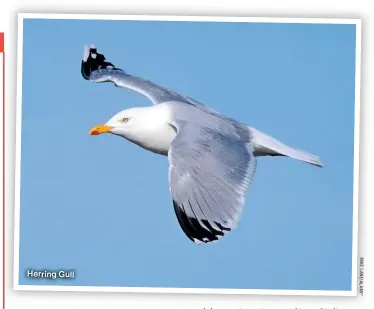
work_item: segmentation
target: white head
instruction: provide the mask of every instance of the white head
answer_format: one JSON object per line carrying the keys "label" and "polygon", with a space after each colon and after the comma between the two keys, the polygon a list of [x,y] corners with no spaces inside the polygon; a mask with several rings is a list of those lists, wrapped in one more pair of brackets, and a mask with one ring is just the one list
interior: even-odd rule
{"label": "white head", "polygon": [[90,135],[99,135],[103,133],[109,133],[121,136],[126,138],[132,140],[137,136],[145,134],[151,134],[161,127],[168,123],[168,113],[165,113],[165,109],[161,109],[156,106],[151,106],[149,107],[141,107],[126,109],[114,115],[110,120],[103,124],[93,127],[89,132]]}
{"label": "white head", "polygon": [[138,127],[142,127],[144,120],[145,113],[141,113],[141,111],[137,108],[130,108],[132,109],[127,109],[120,112],[116,114],[108,121],[104,124],[101,124],[92,128],[89,132],[90,135],[99,135],[103,133],[109,133],[126,137],[126,133],[137,128]]}
{"label": "white head", "polygon": [[160,105],[146,107],[126,109],[113,116],[106,124],[102,124],[94,127],[89,131],[89,135],[99,135],[103,133],[109,133],[123,137],[132,142],[148,150],[165,155],[166,156],[171,142],[176,135],[176,131],[169,125],[170,115],[169,111]]}

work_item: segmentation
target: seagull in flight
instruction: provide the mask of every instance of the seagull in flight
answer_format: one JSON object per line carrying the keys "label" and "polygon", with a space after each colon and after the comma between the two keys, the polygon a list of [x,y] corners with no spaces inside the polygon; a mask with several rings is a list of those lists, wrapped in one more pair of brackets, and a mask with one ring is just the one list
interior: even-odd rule
{"label": "seagull in flight", "polygon": [[256,158],[262,156],[284,156],[305,162],[318,167],[323,167],[319,157],[310,153],[290,147],[270,136],[254,128],[222,115],[202,103],[148,80],[132,75],[109,62],[103,54],[98,52],[95,45],[84,47],[84,55],[81,64],[81,74],[85,80],[96,83],[112,82],[117,87],[130,89],[147,97],[152,104],[151,106],[130,108],[120,111],[105,123],[95,126],[89,132],[90,136],[108,133],[119,136],[149,151],[168,157],[169,163],[169,187],[177,220],[185,235],[196,244],[203,244],[217,241],[237,226],[245,201],[245,195],[251,184],[256,168]]}

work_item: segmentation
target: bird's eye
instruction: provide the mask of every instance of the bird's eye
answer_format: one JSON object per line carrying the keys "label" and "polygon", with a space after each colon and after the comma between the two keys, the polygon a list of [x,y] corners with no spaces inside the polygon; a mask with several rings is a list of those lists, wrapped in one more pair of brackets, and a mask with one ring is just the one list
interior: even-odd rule
{"label": "bird's eye", "polygon": [[123,118],[121,121],[124,123],[128,122],[129,120],[129,118]]}

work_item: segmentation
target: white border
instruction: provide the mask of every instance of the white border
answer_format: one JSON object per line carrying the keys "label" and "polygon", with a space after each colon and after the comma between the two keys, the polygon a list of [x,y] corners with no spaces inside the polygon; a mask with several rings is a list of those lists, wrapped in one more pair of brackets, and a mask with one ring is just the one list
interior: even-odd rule
{"label": "white border", "polygon": [[[359,167],[360,108],[361,56],[361,19],[315,18],[294,18],[260,17],[225,17],[191,16],[139,15],[71,14],[53,14],[19,13],[18,17],[17,90],[16,133],[15,180],[15,219],[14,242],[14,262],[13,289],[25,291],[66,291],[89,292],[115,292],[150,293],[191,294],[231,294],[280,295],[331,296],[357,296],[357,270],[358,252],[357,248],[358,236],[358,213]],[[35,19],[74,19],[97,20],[144,20],[167,21],[191,21],[196,22],[200,21],[215,22],[241,22],[276,23],[352,24],[356,24],[356,65],[355,86],[354,163],[353,206],[352,278],[351,283],[352,291],[301,290],[275,290],[253,289],[208,289],[186,288],[167,288],[119,287],[73,286],[52,286],[30,285],[19,285],[19,239],[20,217],[20,185],[21,153],[22,93],[22,69],[23,47],[23,22],[24,18]]]}

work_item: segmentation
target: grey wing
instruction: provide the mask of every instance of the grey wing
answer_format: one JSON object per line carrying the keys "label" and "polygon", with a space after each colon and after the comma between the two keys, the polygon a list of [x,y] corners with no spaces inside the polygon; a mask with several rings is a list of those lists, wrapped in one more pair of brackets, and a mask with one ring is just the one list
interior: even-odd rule
{"label": "grey wing", "polygon": [[179,223],[186,236],[195,243],[205,243],[217,240],[236,227],[245,201],[245,194],[251,183],[256,167],[256,159],[253,154],[253,148],[250,141],[246,142],[235,135],[220,132],[220,130],[188,124],[187,122],[181,121],[174,123],[178,133],[171,145],[169,152],[169,181],[175,212]]}
{"label": "grey wing", "polygon": [[118,87],[126,88],[137,92],[147,97],[153,104],[157,104],[170,101],[178,101],[203,108],[206,106],[196,101],[171,90],[147,80],[128,74],[123,70],[117,67],[110,62],[106,61],[105,55],[98,52],[95,46],[91,45],[91,47],[85,46],[84,55],[81,65],[81,73],[84,79],[97,83],[108,82],[112,82]]}

